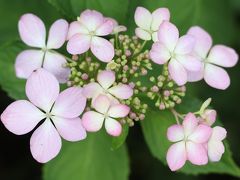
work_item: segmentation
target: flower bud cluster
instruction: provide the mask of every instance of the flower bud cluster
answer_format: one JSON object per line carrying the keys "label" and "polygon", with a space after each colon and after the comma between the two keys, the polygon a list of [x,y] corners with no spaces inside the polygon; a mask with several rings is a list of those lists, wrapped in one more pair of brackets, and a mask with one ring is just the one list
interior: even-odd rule
{"label": "flower bud cluster", "polygon": [[152,83],[153,84],[147,91],[147,95],[150,99],[155,101],[155,106],[161,110],[172,108],[174,108],[176,104],[180,104],[182,102],[182,98],[185,96],[186,88],[185,86],[179,86],[173,81],[169,75],[168,69],[167,66],[164,66],[163,69],[162,74],[160,75],[156,78],[153,76],[152,75],[149,79]]}
{"label": "flower bud cluster", "polygon": [[144,45],[145,44],[140,42],[138,38],[136,36],[130,37],[127,35],[119,35],[114,39],[109,40],[114,44],[115,48],[115,57],[112,61],[108,63],[107,68],[107,69],[112,70],[118,73],[117,79],[122,82],[125,83],[129,82],[132,78],[138,78],[139,76],[143,76],[147,75],[148,71],[152,69],[152,66],[149,57],[149,52],[148,50],[144,51],[142,51]]}
{"label": "flower bud cluster", "polygon": [[67,63],[66,66],[70,68],[71,72],[69,76],[69,79],[67,83],[68,86],[84,86],[84,85],[89,83],[90,82],[94,82],[100,66],[100,63],[98,62],[94,62],[90,56],[86,56],[85,58],[81,59],[80,57],[76,56],[72,56],[72,59],[73,61]]}

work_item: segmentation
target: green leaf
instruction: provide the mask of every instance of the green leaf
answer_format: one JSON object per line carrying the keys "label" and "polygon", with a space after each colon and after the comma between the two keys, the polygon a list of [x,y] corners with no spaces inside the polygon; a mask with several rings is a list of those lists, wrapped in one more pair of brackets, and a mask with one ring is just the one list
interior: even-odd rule
{"label": "green leaf", "polygon": [[142,6],[147,8],[152,11],[156,9],[161,7],[165,7],[169,8],[171,15],[171,20],[179,29],[182,34],[185,34],[190,27],[194,25],[202,26],[204,28],[213,36],[214,42],[219,43],[230,43],[236,39],[236,32],[235,34],[236,29],[234,23],[234,15],[232,10],[231,5],[229,0],[183,0],[179,1],[173,0],[131,0],[128,26],[130,27],[130,31],[133,33],[136,26],[134,20],[134,12],[137,6]]}
{"label": "green leaf", "polygon": [[124,124],[122,127],[122,131],[121,135],[117,137],[113,137],[112,141],[112,145],[111,149],[114,150],[115,150],[121,147],[124,143],[128,135],[129,129],[129,128],[128,124]]}
{"label": "green leaf", "polygon": [[102,131],[102,132],[92,134],[88,134],[88,136],[86,140],[75,143],[65,142],[63,143],[63,147],[60,154],[53,160],[44,166],[43,175],[43,180],[87,180],[85,179],[94,180],[127,180],[129,172],[128,165],[129,165],[127,152],[125,145],[115,151],[110,151],[111,143],[111,138]]}
{"label": "green leaf", "polygon": [[86,9],[92,9],[97,10],[104,14],[104,16],[108,16],[116,19],[120,22],[122,23],[126,21],[128,8],[129,1],[127,0],[48,0],[53,6],[57,8],[60,12],[66,16],[71,19],[76,19],[77,15],[78,17],[82,11]]}
{"label": "green leaf", "polygon": [[12,42],[4,45],[0,47],[0,70],[1,68],[0,75],[0,84],[3,90],[7,92],[9,96],[15,99],[24,99],[25,97],[25,80],[20,79],[16,77],[14,66],[15,60],[18,53],[22,51],[24,47],[22,43],[18,41],[14,41]]}
{"label": "green leaf", "polygon": [[[153,156],[160,160],[166,165],[166,154],[168,149],[172,143],[168,141],[166,136],[168,127],[176,123],[174,116],[172,115],[170,111],[166,110],[167,111],[152,111],[146,115],[146,120],[142,121],[141,125],[146,142],[149,147],[151,152]],[[214,163],[210,162],[205,166],[194,166],[188,162],[180,171],[189,174],[194,174],[194,175],[198,174],[217,173],[221,173],[230,174],[234,176],[240,177],[240,168],[237,166],[232,158],[228,143],[225,141],[226,150],[220,162]],[[201,104],[199,100],[194,99],[191,101],[187,101],[187,103],[181,105],[178,111],[182,113],[193,112],[199,110]],[[216,124],[221,124],[218,119]]]}

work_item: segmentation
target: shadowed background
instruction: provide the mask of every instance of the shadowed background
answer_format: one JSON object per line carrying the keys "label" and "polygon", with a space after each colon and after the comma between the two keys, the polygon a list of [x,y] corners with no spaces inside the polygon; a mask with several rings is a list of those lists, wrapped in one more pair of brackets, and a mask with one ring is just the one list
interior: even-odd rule
{"label": "shadowed background", "polygon": [[[203,100],[209,97],[213,98],[212,106],[217,109],[218,113],[222,120],[224,125],[228,131],[228,140],[232,150],[235,161],[240,165],[240,155],[239,151],[240,145],[239,131],[240,121],[239,106],[240,94],[240,81],[239,62],[238,65],[228,70],[232,82],[230,87],[225,91],[216,90],[209,87],[203,82],[195,83],[188,85],[188,90]],[[17,136],[12,134],[5,129],[0,122],[0,180],[41,180],[41,169],[42,165],[36,162],[31,156],[29,148],[29,144],[30,134],[22,136]],[[171,173],[169,169],[161,164],[161,162],[152,157],[145,143],[139,126],[137,124],[136,127],[132,128],[127,141],[129,149],[131,165],[131,169],[130,180],[143,180],[148,179],[152,180],[165,179],[172,179],[199,180],[215,178],[236,179],[230,176],[210,174],[211,175],[189,176],[178,173]],[[204,8],[209,14],[200,21],[196,21],[210,32],[214,39],[214,43],[224,43],[235,48],[239,53],[240,45],[240,0],[219,0]],[[39,16],[45,23],[47,27],[58,18],[63,17],[45,0],[10,0],[0,0],[0,46],[7,42],[18,38],[17,23],[20,16],[25,13],[30,12]],[[184,20],[187,21],[190,14],[187,14],[181,0],[176,0],[176,4],[173,8],[172,16],[185,16]],[[0,89],[0,113],[13,101],[4,91]],[[134,5],[128,8],[133,10],[130,16],[133,19],[133,13],[136,5],[146,5],[140,1],[132,0]],[[154,0],[149,0],[147,5],[151,10],[156,9]],[[181,26],[177,26],[182,30],[182,34],[190,27],[184,24]],[[225,27],[224,29],[219,29],[220,27],[216,21],[220,21]],[[133,23],[133,20],[128,22],[120,22],[126,25]],[[195,11],[200,11],[204,6],[199,4],[199,8]],[[214,12],[220,9],[223,13],[218,14]],[[211,17],[217,15],[218,17],[211,21]],[[181,11],[176,8],[182,6]],[[131,32],[135,26],[131,25]],[[0,71],[4,71],[4,69],[0,67]],[[194,21],[190,24],[195,25]],[[0,59],[1,62],[5,59]],[[195,3],[202,1],[200,0]]]}

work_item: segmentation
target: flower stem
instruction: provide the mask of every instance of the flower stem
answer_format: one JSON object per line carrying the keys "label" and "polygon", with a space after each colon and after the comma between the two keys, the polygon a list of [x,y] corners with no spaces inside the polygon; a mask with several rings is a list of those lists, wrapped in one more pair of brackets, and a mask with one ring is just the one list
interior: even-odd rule
{"label": "flower stem", "polygon": [[179,117],[181,119],[184,119],[184,115],[182,115],[175,110],[176,109],[171,108],[170,110],[174,116],[178,125],[180,125]]}

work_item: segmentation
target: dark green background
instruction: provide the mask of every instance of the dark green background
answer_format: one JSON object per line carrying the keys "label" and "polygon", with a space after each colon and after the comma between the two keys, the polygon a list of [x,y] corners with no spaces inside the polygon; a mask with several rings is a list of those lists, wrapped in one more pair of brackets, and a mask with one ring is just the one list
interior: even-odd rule
{"label": "dark green background", "polygon": [[[117,8],[107,7],[112,10],[108,11],[111,16],[111,11],[119,11],[119,18],[120,22],[130,27],[130,31],[133,32],[135,25],[132,18],[136,6],[143,5],[153,10],[162,5],[170,7],[172,14],[172,19],[178,26],[181,30],[182,35],[192,25],[200,24],[212,34],[215,43],[224,43],[235,48],[239,53],[240,45],[240,0],[169,0],[161,0],[150,0],[146,1],[142,0],[129,0],[128,11],[121,11],[121,7]],[[240,108],[239,104],[240,98],[240,79],[239,62],[237,66],[228,70],[232,81],[231,86],[225,91],[216,90],[209,87],[204,82],[195,83],[188,85],[188,90],[193,94],[203,100],[209,97],[213,98],[213,105],[217,110],[228,132],[228,140],[234,155],[234,159],[240,164],[240,140],[239,136],[240,118]],[[41,165],[35,162],[29,151],[29,141],[30,135],[20,136],[16,136],[10,133],[0,123],[0,180],[41,180]],[[131,166],[131,172],[130,179],[137,180],[177,179],[175,178],[190,180],[218,178],[221,176],[223,178],[233,179],[233,177],[221,175],[203,175],[196,177],[183,175],[179,173],[172,173],[157,160],[152,157],[145,144],[142,134],[138,125],[131,129],[127,142],[129,147]],[[47,27],[58,18],[62,17],[58,11],[45,0],[0,0],[0,46],[7,42],[18,38],[17,27],[17,23],[20,16],[25,13],[30,12],[40,16],[45,22]],[[9,103],[14,101],[5,94],[2,90],[0,93],[0,111],[2,112]],[[78,15],[84,7],[76,7],[73,12]],[[73,18],[72,14],[63,14],[68,20]],[[90,0],[93,5],[95,0]],[[1,66],[0,71],[5,71]],[[71,0],[75,2],[81,0]],[[0,59],[1,62],[5,59]]]}

